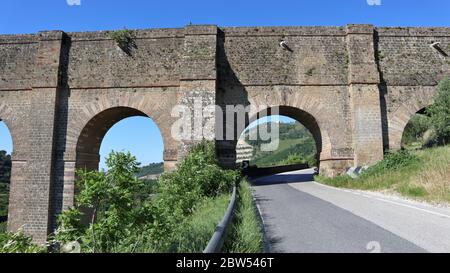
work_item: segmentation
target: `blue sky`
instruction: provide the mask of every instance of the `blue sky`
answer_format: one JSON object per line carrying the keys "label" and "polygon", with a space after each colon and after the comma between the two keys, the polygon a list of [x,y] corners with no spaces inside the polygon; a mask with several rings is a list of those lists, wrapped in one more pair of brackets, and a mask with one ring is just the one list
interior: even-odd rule
{"label": "blue sky", "polygon": [[[11,34],[34,33],[44,30],[87,31],[128,28],[133,29],[151,28],[182,27],[190,23],[197,24],[215,24],[221,26],[253,26],[314,25],[343,25],[351,23],[366,23],[382,26],[450,26],[450,0],[381,0],[381,5],[369,5],[367,0],[306,0],[260,1],[238,0],[214,1],[210,0],[194,1],[109,0],[81,0],[81,6],[71,6],[66,3],[74,0],[1,0],[0,9],[0,34]],[[107,134],[101,148],[102,159],[111,149],[120,150],[130,150],[144,164],[162,160],[162,142],[159,131],[150,119],[138,118],[129,118],[115,125]],[[11,142],[9,134],[4,124],[0,122],[0,149],[11,151]]]}

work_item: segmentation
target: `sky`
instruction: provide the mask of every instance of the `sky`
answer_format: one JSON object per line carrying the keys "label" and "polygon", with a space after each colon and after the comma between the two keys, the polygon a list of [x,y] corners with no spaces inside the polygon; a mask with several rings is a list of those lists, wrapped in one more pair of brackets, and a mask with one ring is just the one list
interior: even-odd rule
{"label": "sky", "polygon": [[[214,1],[210,0],[192,1],[105,0],[1,0],[0,9],[0,34],[15,34],[34,33],[45,30],[63,30],[67,32],[121,29],[125,28],[132,29],[182,27],[188,24],[211,24],[222,26],[341,26],[348,24],[373,24],[379,26],[450,26],[450,1],[446,0],[293,0],[273,1],[232,0]],[[102,160],[110,150],[128,150],[137,156],[138,160],[145,164],[162,161],[163,144],[159,130],[150,119],[136,117],[123,120],[117,124],[107,133],[101,148]],[[5,125],[0,121],[0,148],[9,152],[13,149],[8,131]],[[81,5],[68,5],[77,2]],[[129,134],[129,132],[140,132],[135,134]],[[100,167],[104,167],[104,159]]]}

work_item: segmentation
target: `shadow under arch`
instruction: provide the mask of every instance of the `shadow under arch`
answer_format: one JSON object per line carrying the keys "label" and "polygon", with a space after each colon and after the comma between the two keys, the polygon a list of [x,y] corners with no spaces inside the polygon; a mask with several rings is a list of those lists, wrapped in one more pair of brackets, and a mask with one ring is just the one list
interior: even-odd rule
{"label": "shadow under arch", "polygon": [[83,128],[79,136],[76,147],[76,160],[75,169],[98,170],[100,159],[100,147],[107,132],[117,123],[127,118],[134,117],[146,117],[152,120],[153,123],[157,126],[164,146],[165,146],[165,142],[158,125],[152,118],[143,112],[134,108],[121,106],[109,108],[95,115]]}
{"label": "shadow under arch", "polygon": [[427,102],[429,103],[414,104],[410,106],[403,105],[397,109],[397,110],[392,116],[392,118],[389,123],[389,151],[395,151],[402,149],[402,141],[403,137],[406,127],[413,117],[417,114],[425,114],[426,108],[432,105],[432,102]]}
{"label": "shadow under arch", "polygon": [[[406,133],[409,127],[408,127],[411,123],[413,119],[419,115],[426,116],[428,116],[426,112],[427,107],[420,108],[418,111],[411,115],[411,116],[403,127],[400,140],[400,149],[402,149],[406,148],[404,141],[405,141]],[[425,126],[427,129],[422,132],[423,134],[430,129],[430,126],[428,125]],[[418,137],[419,136],[415,136],[414,138]]]}
{"label": "shadow under arch", "polygon": [[275,115],[285,116],[293,119],[302,124],[312,135],[314,139],[316,146],[316,159],[319,166],[317,166],[320,170],[320,160],[324,145],[324,140],[325,136],[320,128],[319,124],[315,117],[309,113],[301,109],[291,106],[283,106],[272,106],[265,109],[261,109],[259,112],[253,113],[246,115],[246,122],[244,130],[238,132],[238,136],[240,136],[250,124],[259,119],[270,116]]}

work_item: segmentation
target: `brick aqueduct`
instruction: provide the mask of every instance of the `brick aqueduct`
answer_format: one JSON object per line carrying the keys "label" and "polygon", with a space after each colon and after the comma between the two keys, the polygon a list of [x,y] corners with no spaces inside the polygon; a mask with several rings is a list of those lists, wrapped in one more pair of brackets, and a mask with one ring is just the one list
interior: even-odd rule
{"label": "brick aqueduct", "polygon": [[[402,133],[408,121],[414,114],[430,104],[438,82],[450,71],[450,28],[376,28],[370,25],[348,25],[344,27],[255,27],[221,28],[211,25],[189,25],[184,28],[139,30],[134,32],[134,51],[129,54],[120,49],[107,31],[83,33],[65,33],[61,31],[46,31],[31,35],[0,35],[0,117],[10,130],[14,145],[8,228],[12,231],[21,228],[37,242],[44,242],[48,234],[53,231],[57,214],[74,203],[74,169],[79,168],[98,169],[100,143],[107,130],[119,120],[132,116],[149,116],[159,127],[165,146],[164,159],[166,168],[171,168],[193,141],[177,141],[171,138],[171,126],[177,119],[170,116],[172,108],[179,104],[191,107],[195,98],[202,98],[202,102],[220,105],[257,105],[280,106],[280,114],[289,116],[301,122],[312,132],[317,144],[320,160],[320,171],[327,175],[335,175],[350,166],[367,165],[382,159],[384,150],[400,148]],[[235,141],[217,141],[218,153],[223,165],[231,166],[235,159]],[[249,113],[249,121],[258,113]],[[283,39],[288,48],[279,45]]]}

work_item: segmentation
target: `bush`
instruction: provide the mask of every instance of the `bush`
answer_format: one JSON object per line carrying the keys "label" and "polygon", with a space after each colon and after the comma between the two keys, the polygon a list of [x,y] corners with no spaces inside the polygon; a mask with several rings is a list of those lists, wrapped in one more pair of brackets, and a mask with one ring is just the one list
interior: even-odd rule
{"label": "bush", "polygon": [[434,98],[434,102],[431,106],[426,109],[426,113],[430,116],[430,123],[434,129],[435,135],[435,142],[440,145],[447,145],[450,141],[450,79],[447,77],[442,80],[438,86],[437,92]]}
{"label": "bush", "polygon": [[119,30],[113,31],[110,33],[110,37],[115,41],[118,47],[124,51],[127,55],[131,55],[133,49],[137,48],[137,47],[134,41],[133,32],[127,29],[122,29],[124,30]]}
{"label": "bush", "polygon": [[386,153],[383,160],[378,162],[378,163],[368,169],[367,171],[363,172],[362,176],[370,176],[378,173],[382,171],[391,170],[397,170],[404,167],[408,166],[412,164],[420,162],[417,156],[413,155],[408,150],[402,150],[394,153]]}
{"label": "bush", "polygon": [[[83,247],[82,251],[91,252],[111,252],[122,240],[141,228],[143,224],[152,220],[152,214],[147,210],[146,205],[139,202],[135,197],[140,193],[144,186],[143,182],[135,177],[138,167],[135,157],[128,153],[117,153],[113,151],[107,158],[106,163],[108,167],[108,172],[90,171],[77,171],[78,180],[77,182],[80,192],[76,199],[76,207],[63,212],[59,218],[59,227],[55,234],[55,240],[64,243],[75,241],[79,241]],[[87,216],[89,224],[84,226],[81,219]]]}
{"label": "bush", "polygon": [[171,234],[183,220],[187,216],[193,213],[197,207],[197,205],[202,203],[206,198],[214,198],[223,193],[229,193],[240,175],[238,171],[232,170],[223,170],[218,164],[215,147],[211,142],[205,141],[193,147],[188,154],[177,167],[176,171],[163,174],[160,179],[159,190],[155,200],[155,209],[158,216],[155,225],[153,237],[158,239],[158,244],[161,248],[166,249],[170,247],[170,243]]}
{"label": "bush", "polygon": [[429,117],[425,115],[420,114],[416,114],[408,123],[406,127],[405,128],[402,139],[402,147],[406,146],[410,146],[418,142],[418,143],[422,144],[425,133],[430,130],[431,126],[429,121]]}
{"label": "bush", "polygon": [[[74,241],[80,242],[82,252],[159,252],[174,251],[174,242],[180,238],[180,224],[185,222],[206,200],[216,198],[223,193],[229,193],[239,176],[239,172],[230,170],[223,170],[218,166],[214,144],[205,141],[193,147],[189,153],[178,166],[177,170],[162,175],[157,186],[152,188],[148,196],[143,196],[142,192],[148,191],[149,186],[135,177],[137,169],[136,159],[129,154],[111,152],[107,159],[108,173],[93,171],[95,172],[78,171],[79,180],[77,182],[81,190],[76,201],[77,206],[61,214],[59,220],[60,224],[55,236],[55,243],[61,245]],[[94,212],[89,219],[89,225],[82,225],[83,212],[88,208]]]}
{"label": "bush", "polygon": [[16,233],[0,233],[0,253],[42,253],[46,252],[45,247],[38,246],[32,243],[32,238],[25,235],[20,231]]}

